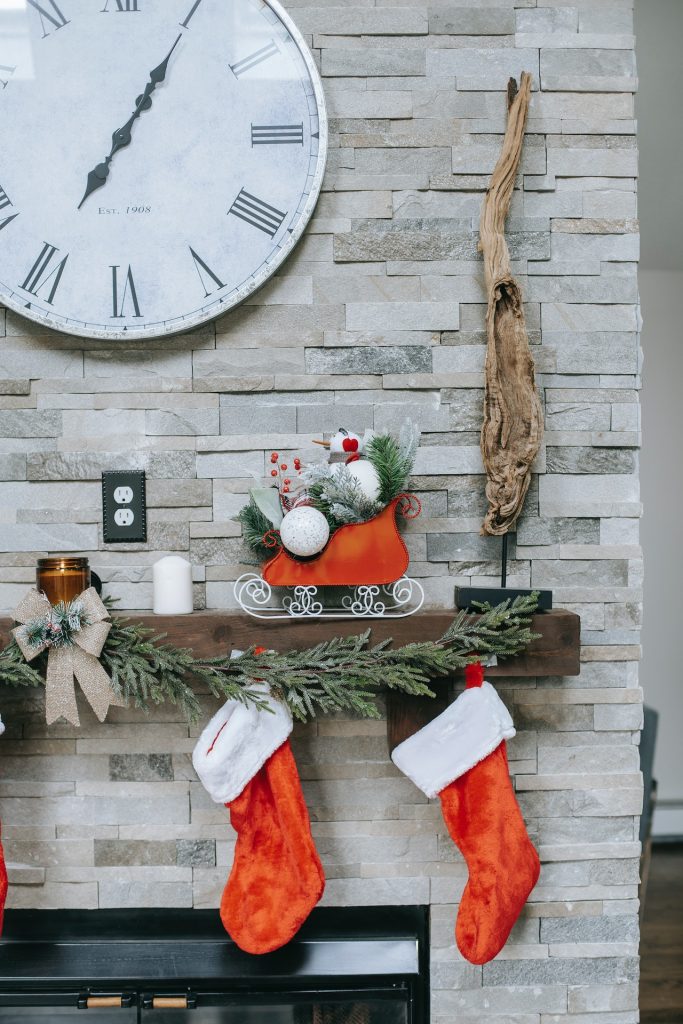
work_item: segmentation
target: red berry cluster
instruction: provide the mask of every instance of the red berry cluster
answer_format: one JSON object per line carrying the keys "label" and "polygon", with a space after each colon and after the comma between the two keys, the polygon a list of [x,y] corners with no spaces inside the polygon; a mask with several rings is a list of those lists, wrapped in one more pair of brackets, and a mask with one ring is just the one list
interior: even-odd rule
{"label": "red berry cluster", "polygon": [[[286,497],[290,493],[292,482],[292,477],[283,475],[288,472],[288,464],[285,462],[280,462],[280,456],[278,452],[272,452],[270,456],[270,461],[273,467],[270,472],[271,477],[277,480],[277,484],[282,504],[287,509],[291,507],[291,499]],[[293,459],[293,465],[297,475],[301,473],[301,461],[298,457]]]}

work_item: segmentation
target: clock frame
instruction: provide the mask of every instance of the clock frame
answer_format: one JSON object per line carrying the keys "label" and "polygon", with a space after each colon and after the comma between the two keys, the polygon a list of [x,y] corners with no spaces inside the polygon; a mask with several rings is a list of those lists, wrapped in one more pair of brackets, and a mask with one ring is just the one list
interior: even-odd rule
{"label": "clock frame", "polygon": [[[169,18],[169,32],[150,42],[148,63],[135,51],[120,91],[126,102],[94,132],[98,144],[78,156],[80,194],[76,199],[71,169],[60,178],[59,160],[52,185],[59,209],[60,190],[73,196],[74,235],[84,212],[90,232],[75,259],[68,229],[63,243],[47,212],[40,232],[33,228],[32,244],[11,264],[7,242],[29,219],[30,197],[15,166],[8,185],[0,153],[0,303],[41,326],[79,337],[108,340],[143,340],[186,332],[225,313],[249,298],[280,269],[303,235],[318,200],[324,174],[327,148],[327,115],[321,79],[304,38],[278,0],[122,0],[98,0],[97,16],[121,19],[112,30],[122,39],[124,19],[132,26],[144,16],[143,5],[175,15]],[[173,63],[192,50],[192,29],[211,14],[223,25],[227,8],[237,27],[225,44],[221,67],[232,104],[224,119],[245,129],[245,116],[251,125],[249,150],[227,150],[232,185],[216,198],[222,186],[220,169],[213,189],[201,173],[182,186],[197,204],[212,202],[217,212],[208,246],[204,227],[193,238],[186,219],[178,230],[178,259],[192,284],[184,284],[197,299],[180,311],[180,290],[170,282],[164,299],[160,282],[154,294],[156,305],[146,303],[133,249],[130,257],[107,253],[107,227],[118,218],[117,239],[127,236],[121,225],[121,178],[133,182],[135,153],[163,103],[175,70]],[[84,13],[73,6],[83,0],[27,0],[23,16],[34,18],[31,38],[36,80],[40,80],[40,46],[57,46],[80,17],[99,30],[91,9]],[[274,168],[297,167],[291,202],[272,200],[267,190],[250,187],[247,166],[255,153],[269,154]],[[12,136],[11,90],[20,84],[22,63],[6,54],[8,16],[0,10],[0,116],[6,102],[6,131]],[[142,187],[142,203],[124,203],[132,245],[145,216],[151,233],[145,252],[153,252],[155,225],[152,204],[144,202],[149,190]],[[80,273],[85,289],[98,277],[92,315],[83,315],[84,301],[71,308],[60,298],[75,294],[75,276],[64,289],[70,273]],[[273,74],[273,103],[282,102],[287,112],[300,103],[300,118],[259,116],[259,110],[271,109],[261,99],[268,74]],[[207,132],[219,123],[215,108],[207,107]],[[95,237],[92,226],[94,208],[102,228],[99,241],[86,244]],[[74,126],[74,138],[93,133],[85,118],[84,126]],[[159,259],[170,259],[168,243],[158,242]],[[216,256],[216,251],[229,253],[230,273]],[[244,254],[244,268],[235,276],[231,265]],[[167,239],[174,220],[166,218],[163,237]],[[207,76],[218,65],[206,58]],[[264,20],[263,39],[254,36]],[[71,209],[61,217],[70,225]],[[19,110],[30,109],[30,97]],[[287,155],[296,152],[296,165]]]}

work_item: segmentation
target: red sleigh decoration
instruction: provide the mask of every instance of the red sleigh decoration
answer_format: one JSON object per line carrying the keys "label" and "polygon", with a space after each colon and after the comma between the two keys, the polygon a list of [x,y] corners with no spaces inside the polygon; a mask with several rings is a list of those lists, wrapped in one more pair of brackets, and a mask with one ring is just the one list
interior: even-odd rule
{"label": "red sleigh decoration", "polygon": [[343,526],[334,533],[324,550],[316,558],[304,562],[292,557],[282,548],[274,558],[266,564],[262,571],[262,578],[272,586],[354,586],[364,584],[391,584],[404,575],[409,563],[408,551],[397,529],[396,516],[399,512],[407,518],[415,518],[420,512],[419,502],[416,496],[404,494],[397,497],[376,516],[365,523]]}
{"label": "red sleigh decoration", "polygon": [[[421,585],[405,576],[409,561],[409,554],[397,527],[397,515],[415,519],[422,509],[416,495],[401,494],[390,502],[378,515],[364,523],[343,526],[336,530],[322,552],[314,558],[306,561],[294,558],[283,548],[263,567],[261,575],[246,574],[235,583],[235,593],[240,606],[251,614],[267,618],[323,616],[341,618],[379,616],[403,617],[416,611],[425,598]],[[355,592],[343,598],[341,608],[329,608],[319,597],[318,588],[353,587]],[[270,606],[272,587],[293,588],[293,595],[283,599],[284,616]],[[275,546],[278,535],[271,535]]]}

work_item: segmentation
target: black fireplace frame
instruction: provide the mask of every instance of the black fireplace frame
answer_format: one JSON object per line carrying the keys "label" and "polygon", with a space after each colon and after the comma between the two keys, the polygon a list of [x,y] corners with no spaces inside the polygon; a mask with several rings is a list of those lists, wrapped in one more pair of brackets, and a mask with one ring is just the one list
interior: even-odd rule
{"label": "black fireplace frame", "polygon": [[90,996],[122,996],[122,1005],[138,1009],[137,1019],[154,997],[186,997],[188,1008],[220,1006],[323,1002],[354,999],[361,1000],[401,999],[406,1004],[408,1024],[429,1024],[429,915],[427,906],[392,907],[317,908],[292,942],[274,953],[254,957],[239,950],[223,930],[217,911],[162,909],[75,911],[7,911],[0,949],[0,1007],[85,1007]]}

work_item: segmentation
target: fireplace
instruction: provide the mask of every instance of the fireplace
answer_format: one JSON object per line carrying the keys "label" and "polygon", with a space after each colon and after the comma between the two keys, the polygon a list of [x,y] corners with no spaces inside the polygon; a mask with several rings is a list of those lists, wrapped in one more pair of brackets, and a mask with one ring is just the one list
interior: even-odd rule
{"label": "fireplace", "polygon": [[238,950],[223,930],[216,911],[9,911],[6,916],[5,934],[0,947],[0,1024],[80,1024],[91,1017],[102,1024],[393,1024],[425,1024],[428,1020],[428,921],[426,907],[317,908],[294,941],[280,951],[259,958]]}

